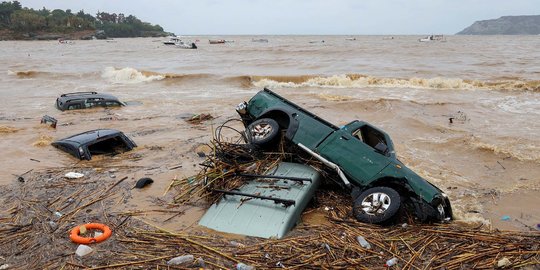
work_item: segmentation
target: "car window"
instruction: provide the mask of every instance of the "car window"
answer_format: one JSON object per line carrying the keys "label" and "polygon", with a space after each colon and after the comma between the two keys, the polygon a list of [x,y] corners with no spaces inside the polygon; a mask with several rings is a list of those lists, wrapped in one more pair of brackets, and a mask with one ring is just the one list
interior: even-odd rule
{"label": "car window", "polygon": [[67,110],[70,110],[81,109],[81,104],[70,104],[67,108]]}
{"label": "car window", "polygon": [[375,129],[367,125],[366,125],[359,128],[352,133],[353,136],[371,147],[375,149],[375,147],[378,143],[382,143],[386,145],[387,145],[387,143],[384,137],[385,136]]}
{"label": "car window", "polygon": [[120,104],[118,102],[114,101],[106,101],[105,104],[105,106],[119,106]]}

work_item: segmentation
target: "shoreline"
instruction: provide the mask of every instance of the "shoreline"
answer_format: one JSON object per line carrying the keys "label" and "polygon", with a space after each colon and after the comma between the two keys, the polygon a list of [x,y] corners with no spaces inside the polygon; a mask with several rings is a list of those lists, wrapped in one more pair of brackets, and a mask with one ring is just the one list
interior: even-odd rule
{"label": "shoreline", "polygon": [[[0,41],[32,41],[55,40],[61,39],[68,40],[85,40],[100,39],[121,38],[119,37],[109,37],[104,33],[100,33],[100,30],[88,30],[78,31],[66,33],[50,32],[46,31],[28,32],[15,32],[8,30],[0,30]],[[164,37],[168,36],[168,33],[165,32],[161,33],[150,33],[147,35],[141,35],[136,37]],[[135,37],[121,37],[124,38],[137,38]]]}

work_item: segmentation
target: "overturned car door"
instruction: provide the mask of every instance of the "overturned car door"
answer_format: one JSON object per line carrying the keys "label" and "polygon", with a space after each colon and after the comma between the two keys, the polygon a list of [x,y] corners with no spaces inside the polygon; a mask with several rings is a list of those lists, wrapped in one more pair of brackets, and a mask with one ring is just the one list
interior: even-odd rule
{"label": "overturned car door", "polygon": [[91,160],[92,155],[107,154],[114,155],[120,153],[129,151],[136,147],[136,144],[128,137],[120,131],[112,129],[99,129],[85,132],[78,134],[53,142],[52,145],[82,160]]}

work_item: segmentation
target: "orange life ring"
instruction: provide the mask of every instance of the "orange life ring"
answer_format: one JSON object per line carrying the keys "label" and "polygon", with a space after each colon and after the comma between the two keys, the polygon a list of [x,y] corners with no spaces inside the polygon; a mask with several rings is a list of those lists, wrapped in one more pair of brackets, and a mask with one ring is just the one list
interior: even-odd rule
{"label": "orange life ring", "polygon": [[[112,233],[111,229],[107,226],[103,224],[97,223],[90,223],[86,224],[77,226],[71,230],[70,239],[74,242],[80,244],[85,244],[98,243],[103,241],[110,237]],[[81,226],[85,226],[87,230],[88,229],[95,229],[100,230],[104,233],[103,234],[99,236],[94,238],[92,237],[82,237],[79,235]]]}

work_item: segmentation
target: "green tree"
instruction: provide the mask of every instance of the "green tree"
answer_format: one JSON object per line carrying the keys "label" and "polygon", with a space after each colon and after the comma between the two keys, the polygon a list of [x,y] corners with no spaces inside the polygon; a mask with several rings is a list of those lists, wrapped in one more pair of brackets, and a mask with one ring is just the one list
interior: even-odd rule
{"label": "green tree", "polygon": [[24,10],[17,10],[11,14],[11,29],[18,31],[34,31],[43,29],[46,25],[45,18],[36,13],[34,10],[22,9]]}
{"label": "green tree", "polygon": [[3,1],[0,5],[0,27],[3,28],[8,27],[11,23],[11,16],[15,11],[20,10],[22,9],[21,5],[18,1],[10,2]]}

